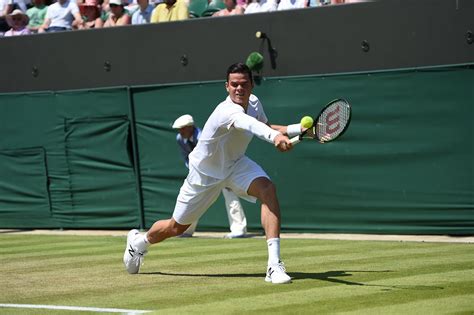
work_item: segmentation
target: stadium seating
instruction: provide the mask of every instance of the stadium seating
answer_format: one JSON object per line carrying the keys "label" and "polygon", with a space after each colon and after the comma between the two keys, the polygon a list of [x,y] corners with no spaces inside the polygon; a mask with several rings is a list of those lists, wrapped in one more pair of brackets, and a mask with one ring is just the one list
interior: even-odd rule
{"label": "stadium seating", "polygon": [[191,0],[189,6],[189,17],[192,18],[196,18],[201,17],[203,12],[205,12],[208,7],[208,0]]}

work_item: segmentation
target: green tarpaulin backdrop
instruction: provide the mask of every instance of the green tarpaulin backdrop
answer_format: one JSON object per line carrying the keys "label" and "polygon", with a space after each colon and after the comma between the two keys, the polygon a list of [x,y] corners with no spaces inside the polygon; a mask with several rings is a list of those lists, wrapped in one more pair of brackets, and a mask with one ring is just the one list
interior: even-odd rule
{"label": "green tarpaulin backdrop", "polygon": [[[349,130],[339,141],[326,144],[303,142],[288,153],[280,153],[271,145],[254,138],[247,155],[262,165],[277,185],[282,211],[282,229],[288,231],[383,233],[474,234],[473,128],[474,86],[474,70],[467,66],[439,68],[330,76],[296,77],[265,80],[253,90],[263,103],[270,122],[278,124],[296,123],[304,115],[316,115],[326,102],[339,97],[347,98],[353,106],[353,119]],[[26,94],[4,94],[0,96],[0,228],[115,228],[150,227],[155,220],[169,217],[173,211],[175,199],[187,171],[179,154],[171,124],[176,117],[188,112],[201,127],[216,105],[227,96],[223,81],[177,85]],[[228,230],[228,223],[222,196],[201,219],[198,230]],[[251,231],[260,228],[259,205],[243,202]]]}

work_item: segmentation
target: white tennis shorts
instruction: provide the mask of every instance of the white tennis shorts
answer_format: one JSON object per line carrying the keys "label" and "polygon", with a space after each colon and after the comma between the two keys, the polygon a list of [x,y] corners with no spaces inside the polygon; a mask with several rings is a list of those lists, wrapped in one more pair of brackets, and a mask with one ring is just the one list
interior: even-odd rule
{"label": "white tennis shorts", "polygon": [[180,190],[173,213],[173,217],[176,222],[183,225],[190,224],[198,220],[217,199],[223,188],[229,188],[238,196],[248,201],[255,203],[256,198],[247,194],[247,191],[251,183],[257,178],[261,177],[270,178],[259,165],[245,156],[237,161],[231,174],[225,179],[221,180],[206,176],[200,173],[190,165],[189,173]]}

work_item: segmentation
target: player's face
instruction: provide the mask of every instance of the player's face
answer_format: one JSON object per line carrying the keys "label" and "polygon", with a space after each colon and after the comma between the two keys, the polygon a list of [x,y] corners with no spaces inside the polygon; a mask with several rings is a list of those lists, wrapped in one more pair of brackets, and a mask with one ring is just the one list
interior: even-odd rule
{"label": "player's face", "polygon": [[232,101],[237,104],[245,106],[248,105],[249,98],[252,92],[253,85],[250,79],[247,74],[241,73],[231,73],[226,83],[226,88]]}

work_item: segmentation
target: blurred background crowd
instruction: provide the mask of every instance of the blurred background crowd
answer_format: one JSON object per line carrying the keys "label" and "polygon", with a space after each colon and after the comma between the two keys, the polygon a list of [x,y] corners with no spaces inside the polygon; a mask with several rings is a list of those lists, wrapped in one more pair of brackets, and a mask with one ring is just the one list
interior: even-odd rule
{"label": "blurred background crowd", "polygon": [[234,15],[307,8],[351,2],[361,2],[367,0],[0,0],[0,36],[10,36],[23,35],[47,32],[53,32],[130,25],[165,22],[212,16],[219,17]]}

